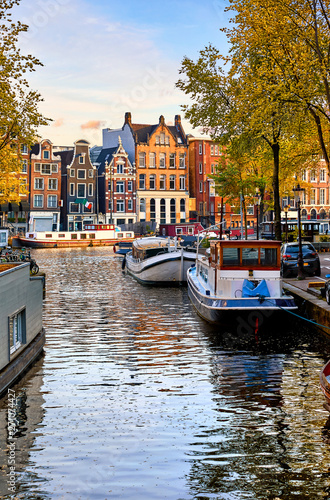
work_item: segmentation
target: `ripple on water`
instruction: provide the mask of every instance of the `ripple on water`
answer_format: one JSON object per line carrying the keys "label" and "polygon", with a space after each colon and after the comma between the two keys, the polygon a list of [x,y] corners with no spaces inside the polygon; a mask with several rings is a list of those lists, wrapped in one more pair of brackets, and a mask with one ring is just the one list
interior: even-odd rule
{"label": "ripple on water", "polygon": [[[325,341],[300,326],[297,334],[294,326],[283,334],[276,332],[261,338],[237,338],[236,333],[210,327],[195,314],[188,299],[186,288],[144,288],[121,271],[121,261],[107,248],[35,251],[36,260],[47,275],[47,289],[44,312],[44,323],[47,333],[45,355],[15,388],[19,401],[20,435],[17,439],[17,497],[52,499],[170,499],[205,498],[209,499],[326,498],[330,486],[328,477],[329,447],[325,439],[327,414],[322,409],[323,400],[318,385],[318,373],[330,351]],[[2,401],[0,408],[1,431],[6,435],[6,401]],[[6,463],[5,449],[2,444],[2,464]]]}

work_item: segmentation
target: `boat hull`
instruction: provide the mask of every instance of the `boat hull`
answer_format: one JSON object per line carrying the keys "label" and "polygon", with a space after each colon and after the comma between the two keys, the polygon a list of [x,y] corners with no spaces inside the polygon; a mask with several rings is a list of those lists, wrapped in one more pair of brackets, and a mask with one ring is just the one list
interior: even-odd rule
{"label": "boat hull", "polygon": [[324,395],[326,400],[324,404],[323,405],[325,409],[329,412],[330,412],[330,361],[328,361],[324,366],[321,371],[320,374],[320,383],[321,389]]}
{"label": "boat hull", "polygon": [[[20,237],[13,237],[12,244],[13,247],[48,248],[68,248],[103,246],[113,246],[118,243],[118,239],[104,239],[82,240],[51,240],[53,241],[36,240]],[[133,241],[133,239],[125,239],[119,241]]]}
{"label": "boat hull", "polygon": [[207,290],[202,290],[199,288],[196,280],[192,279],[192,271],[189,271],[187,279],[188,285],[188,295],[198,314],[209,323],[227,325],[231,325],[235,324],[241,331],[248,331],[262,326],[283,316],[287,310],[291,311],[298,310],[293,297],[289,296],[260,298],[259,297],[239,298],[221,298],[207,294]]}
{"label": "boat hull", "polygon": [[184,285],[186,284],[188,269],[195,263],[196,253],[192,252],[178,250],[173,252],[165,253],[155,257],[151,257],[142,261],[136,261],[130,252],[125,256],[127,272],[142,284],[147,285],[175,286]]}

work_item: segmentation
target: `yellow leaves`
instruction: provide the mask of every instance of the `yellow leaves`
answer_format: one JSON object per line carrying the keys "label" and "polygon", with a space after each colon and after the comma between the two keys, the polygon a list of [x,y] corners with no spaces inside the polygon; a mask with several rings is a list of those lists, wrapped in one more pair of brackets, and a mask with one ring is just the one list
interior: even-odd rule
{"label": "yellow leaves", "polygon": [[27,194],[26,185],[24,180],[24,175],[22,175],[22,161],[18,153],[16,151],[8,145],[0,150],[0,203],[5,201],[8,202],[20,202],[20,194]]}

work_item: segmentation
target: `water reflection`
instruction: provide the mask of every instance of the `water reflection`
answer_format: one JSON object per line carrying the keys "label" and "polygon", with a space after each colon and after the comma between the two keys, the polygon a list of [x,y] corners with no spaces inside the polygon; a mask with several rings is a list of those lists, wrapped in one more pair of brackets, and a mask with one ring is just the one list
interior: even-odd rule
{"label": "water reflection", "polygon": [[[195,314],[184,289],[159,289],[143,287],[121,271],[121,261],[106,248],[35,251],[39,267],[47,273],[44,323],[47,333],[45,356],[33,377],[22,381],[21,416],[20,434],[17,438],[25,454],[19,457],[17,498],[112,499],[207,499],[324,498],[328,493],[329,445],[326,438],[327,413],[322,409],[323,398],[318,385],[319,371],[330,354],[327,340],[297,324],[282,331],[268,331],[259,337],[252,334],[243,338],[234,331],[216,329],[208,325]],[[7,424],[4,402],[0,409],[2,436]],[[1,460],[6,464],[6,448],[3,444]],[[32,390],[31,381],[39,386]]]}

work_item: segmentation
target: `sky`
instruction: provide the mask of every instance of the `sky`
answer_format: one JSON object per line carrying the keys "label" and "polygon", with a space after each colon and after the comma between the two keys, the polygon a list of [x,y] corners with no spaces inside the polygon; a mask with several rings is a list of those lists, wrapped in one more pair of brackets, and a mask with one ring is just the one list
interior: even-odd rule
{"label": "sky", "polygon": [[210,43],[215,46],[224,54],[227,50],[226,37],[219,29],[228,24],[228,15],[225,11],[227,0],[202,1],[198,0],[137,1],[99,0],[23,0],[13,9],[14,18],[29,25],[29,31],[20,37],[20,47],[24,54],[31,53],[44,64],[28,76],[30,87],[40,92],[44,100],[38,108],[43,115],[53,120],[50,126],[39,128],[39,134],[44,139],[49,139],[57,146],[72,146],[75,141],[85,138],[92,145],[102,145],[102,128],[116,129],[123,126],[125,111],[131,111],[133,123],[157,124],[160,115],[164,115],[166,124],[173,124],[175,115],[181,115],[185,132],[200,136],[200,130],[193,129],[185,119],[180,106],[189,102],[189,98],[174,85],[179,78],[179,71],[184,55],[196,61],[201,50]]}

